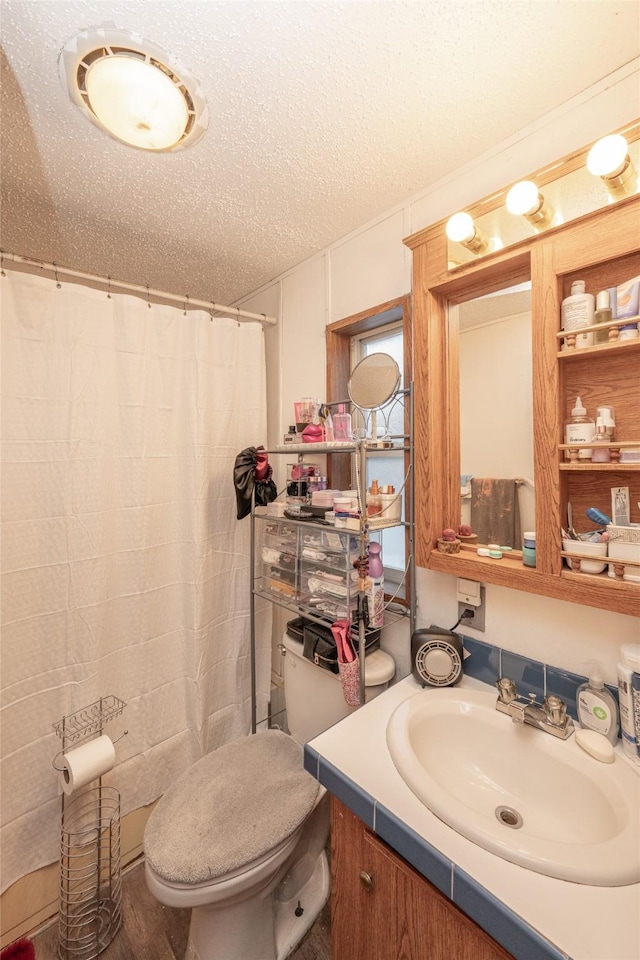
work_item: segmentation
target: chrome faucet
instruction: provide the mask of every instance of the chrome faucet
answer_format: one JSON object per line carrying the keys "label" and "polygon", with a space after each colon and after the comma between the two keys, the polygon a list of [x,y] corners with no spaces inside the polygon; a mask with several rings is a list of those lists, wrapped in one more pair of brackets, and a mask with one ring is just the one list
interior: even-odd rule
{"label": "chrome faucet", "polygon": [[501,677],[497,682],[498,696],[496,703],[496,709],[510,716],[513,722],[528,724],[562,739],[567,739],[574,733],[574,725],[572,720],[567,714],[565,703],[558,697],[554,695],[547,695],[541,705],[537,700],[535,693],[530,693],[526,699],[518,694],[515,682],[507,677]]}

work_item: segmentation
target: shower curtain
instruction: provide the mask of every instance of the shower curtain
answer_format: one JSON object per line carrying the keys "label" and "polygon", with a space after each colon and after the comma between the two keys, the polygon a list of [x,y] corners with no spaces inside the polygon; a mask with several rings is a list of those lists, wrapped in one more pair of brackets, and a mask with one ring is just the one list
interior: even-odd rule
{"label": "shower curtain", "polygon": [[[266,441],[265,345],[261,326],[176,308],[66,283],[59,290],[51,279],[9,271],[0,281],[2,317],[2,828],[2,888],[59,856],[60,796],[52,762],[62,746],[51,725],[62,717],[111,693],[127,702],[123,714],[103,730],[113,738],[129,730],[116,746],[116,766],[103,780],[121,790],[123,814],[153,801],[191,764],[212,749],[250,731],[249,632],[249,521],[237,522],[232,474],[237,451]],[[258,618],[259,705],[269,697],[270,615],[266,609]]]}

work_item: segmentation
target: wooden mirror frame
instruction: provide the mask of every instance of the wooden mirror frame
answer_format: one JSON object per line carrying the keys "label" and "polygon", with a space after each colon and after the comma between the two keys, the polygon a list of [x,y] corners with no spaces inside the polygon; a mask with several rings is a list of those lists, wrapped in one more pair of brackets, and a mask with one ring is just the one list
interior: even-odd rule
{"label": "wooden mirror frame", "polygon": [[[404,240],[413,251],[414,289],[413,321],[414,345],[416,504],[416,562],[420,566],[458,576],[640,617],[640,583],[584,576],[562,568],[560,530],[566,505],[567,475],[558,464],[558,444],[563,441],[564,411],[558,358],[560,307],[569,277],[587,269],[595,275],[601,265],[619,258],[640,274],[640,196],[631,196],[612,205],[453,270],[449,270],[444,220]],[[460,465],[458,355],[458,341],[449,334],[448,304],[462,302],[529,279],[532,283],[533,395],[537,568],[524,567],[520,558],[493,560],[479,556],[470,548],[453,555],[439,553],[434,545],[445,527],[457,525],[460,509]],[[638,365],[640,339],[623,352],[630,362]],[[624,474],[638,487],[640,468]],[[476,209],[487,209],[485,200]],[[468,208],[473,217],[476,207]]]}

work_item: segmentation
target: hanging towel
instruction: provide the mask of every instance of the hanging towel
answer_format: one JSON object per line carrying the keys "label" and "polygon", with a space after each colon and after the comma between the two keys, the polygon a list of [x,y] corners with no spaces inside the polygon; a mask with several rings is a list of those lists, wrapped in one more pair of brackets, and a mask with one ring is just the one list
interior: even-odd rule
{"label": "hanging towel", "polygon": [[478,539],[478,543],[493,543],[518,549],[522,548],[517,487],[515,479],[474,478],[471,482],[471,512],[470,516],[471,526]]}

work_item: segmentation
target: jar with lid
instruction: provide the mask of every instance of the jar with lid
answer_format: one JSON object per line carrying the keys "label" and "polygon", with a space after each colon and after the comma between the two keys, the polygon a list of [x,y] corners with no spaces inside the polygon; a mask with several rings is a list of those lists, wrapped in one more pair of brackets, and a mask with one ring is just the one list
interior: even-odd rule
{"label": "jar with lid", "polygon": [[523,565],[530,567],[536,567],[536,535],[535,531],[523,532]]}

